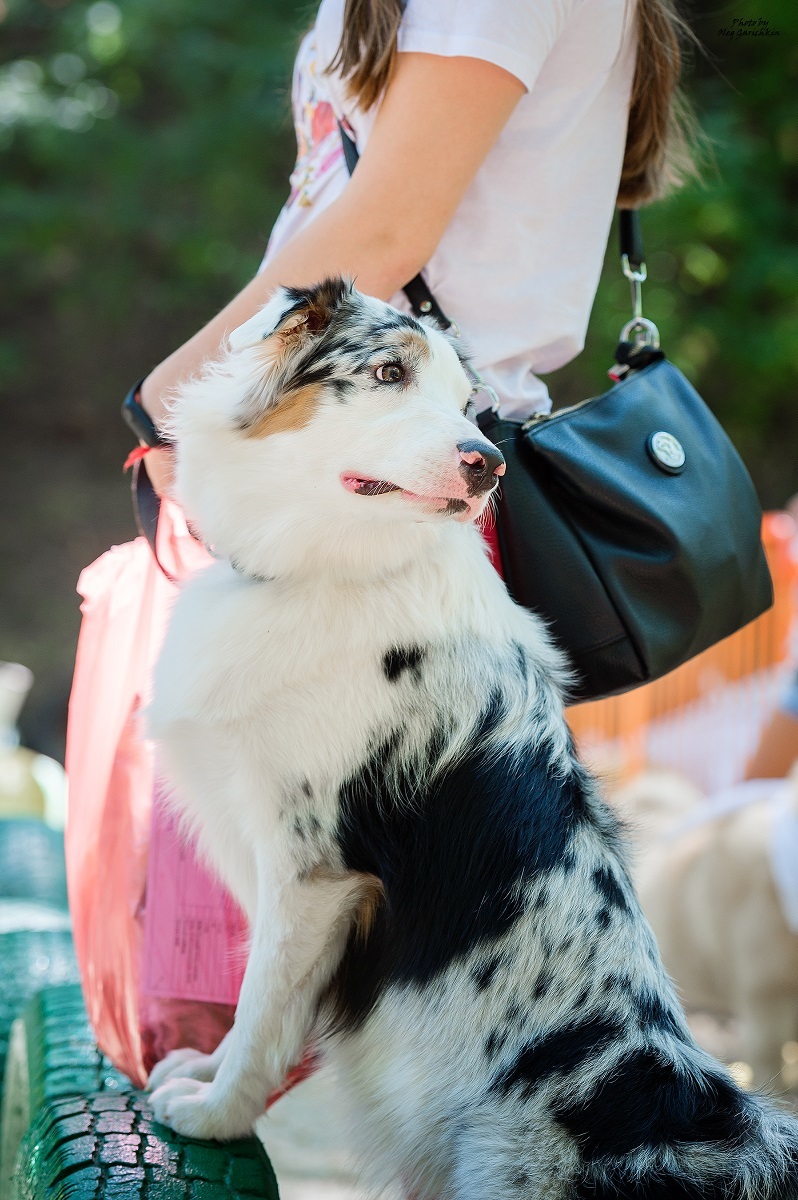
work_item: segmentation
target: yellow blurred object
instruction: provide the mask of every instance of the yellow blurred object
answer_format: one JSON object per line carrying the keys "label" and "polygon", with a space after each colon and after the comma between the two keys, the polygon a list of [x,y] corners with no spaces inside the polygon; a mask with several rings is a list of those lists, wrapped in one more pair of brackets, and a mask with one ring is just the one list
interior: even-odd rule
{"label": "yellow blurred object", "polygon": [[782,1057],[785,1064],[790,1065],[798,1065],[798,1042],[790,1041],[784,1044],[782,1048]]}
{"label": "yellow blurred object", "polygon": [[782,1054],[783,1064],[781,1072],[781,1081],[785,1089],[795,1089],[798,1085],[798,1042],[792,1041],[787,1041],[782,1048]]}
{"label": "yellow blurred object", "polygon": [[39,757],[33,751],[20,747],[0,750],[0,819],[12,817],[27,817],[44,819],[46,800],[44,790],[36,780],[33,771],[35,760]]}
{"label": "yellow blurred object", "polygon": [[31,818],[43,820],[55,828],[64,828],[66,806],[66,778],[62,767],[53,760],[20,745],[16,722],[33,681],[32,673],[21,664],[0,662],[0,819],[13,818]]}
{"label": "yellow blurred object", "polygon": [[729,1064],[727,1070],[739,1087],[745,1090],[750,1090],[753,1083],[753,1072],[751,1067],[748,1063],[741,1061],[736,1061]]}
{"label": "yellow blurred object", "polygon": [[650,723],[747,677],[786,662],[789,656],[791,631],[795,609],[795,584],[798,577],[798,565],[793,552],[796,536],[796,523],[788,513],[772,512],[763,517],[762,537],[774,585],[774,603],[770,610],[748,625],[657,681],[616,697],[577,706],[568,710],[567,717],[581,752],[592,768],[618,782],[630,780],[647,764],[646,733]]}

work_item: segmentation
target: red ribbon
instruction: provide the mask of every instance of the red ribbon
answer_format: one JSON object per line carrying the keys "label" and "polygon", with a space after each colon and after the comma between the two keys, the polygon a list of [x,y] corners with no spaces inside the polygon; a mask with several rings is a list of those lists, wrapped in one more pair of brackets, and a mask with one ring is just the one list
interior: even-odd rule
{"label": "red ribbon", "polygon": [[126,471],[133,467],[136,463],[140,461],[151,451],[152,447],[144,445],[145,446],[139,446],[132,450],[125,461],[123,470]]}

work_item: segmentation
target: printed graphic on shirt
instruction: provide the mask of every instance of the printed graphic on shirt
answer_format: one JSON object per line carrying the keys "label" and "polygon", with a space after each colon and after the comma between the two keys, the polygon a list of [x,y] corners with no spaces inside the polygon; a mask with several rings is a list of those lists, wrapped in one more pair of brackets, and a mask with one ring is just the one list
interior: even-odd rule
{"label": "printed graphic on shirt", "polygon": [[314,35],[312,31],[303,41],[295,65],[292,100],[298,150],[297,161],[290,178],[291,189],[287,206],[312,207],[318,189],[327,173],[341,158],[343,152],[335,113],[323,90],[323,74],[318,62],[318,53]]}

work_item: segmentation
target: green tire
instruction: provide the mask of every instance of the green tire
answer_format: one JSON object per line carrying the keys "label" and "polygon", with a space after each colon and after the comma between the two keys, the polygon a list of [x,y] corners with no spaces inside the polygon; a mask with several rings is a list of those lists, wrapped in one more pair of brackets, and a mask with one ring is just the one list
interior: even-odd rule
{"label": "green tire", "polygon": [[[67,927],[59,929],[19,929],[0,934],[0,1087],[2,1089],[9,1034],[14,1020],[38,990],[46,986],[64,983],[75,984],[79,977],[70,931]],[[56,919],[66,922],[60,913],[50,910]],[[6,903],[0,902],[0,920]]]}
{"label": "green tire", "polygon": [[185,1139],[156,1122],[145,1097],[109,1064],[96,1047],[78,986],[41,990],[15,1025],[8,1062],[0,1168],[0,1197],[4,1200],[152,1200],[279,1200],[274,1171],[259,1141],[255,1137],[226,1144]]}

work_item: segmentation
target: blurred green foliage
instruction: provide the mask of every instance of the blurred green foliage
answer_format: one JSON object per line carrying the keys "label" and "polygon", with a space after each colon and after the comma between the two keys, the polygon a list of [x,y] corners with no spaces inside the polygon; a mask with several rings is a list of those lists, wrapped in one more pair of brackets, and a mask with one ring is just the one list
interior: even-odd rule
{"label": "blurred green foliage", "polygon": [[[0,503],[11,517],[0,537],[0,559],[21,569],[0,586],[0,655],[22,658],[48,680],[68,680],[77,623],[74,583],[80,566],[133,529],[119,467],[130,440],[117,417],[117,403],[129,385],[200,326],[255,272],[286,190],[295,148],[289,110],[290,66],[301,32],[312,23],[313,6],[260,0],[0,0],[0,418],[9,461],[0,479]],[[667,354],[682,367],[730,430],[750,466],[765,505],[776,505],[798,488],[798,11],[795,0],[729,0],[710,15],[687,12],[709,55],[697,56],[688,87],[713,151],[701,180],[647,211],[643,220],[650,278],[644,289],[644,311],[658,323]],[[629,314],[628,286],[620,273],[612,239],[584,354],[549,380],[556,401],[570,402],[602,389],[620,328]],[[765,34],[727,37],[734,20],[756,21]]]}
{"label": "blurred green foliage", "polygon": [[11,58],[0,70],[0,141],[4,162],[0,192],[0,265],[6,333],[0,346],[4,384],[40,398],[43,382],[31,368],[30,346],[41,336],[41,322],[67,323],[70,340],[80,330],[69,364],[88,382],[106,384],[105,371],[97,378],[98,359],[115,360],[114,339],[138,342],[140,368],[156,359],[160,347],[146,344],[153,326],[163,327],[167,347],[211,312],[253,273],[284,195],[293,142],[288,115],[290,64],[301,22],[295,9],[275,0],[226,0],[225,5],[206,0],[125,0],[121,7],[108,1],[11,0],[2,30],[3,53]]}

